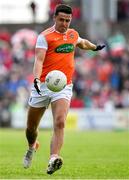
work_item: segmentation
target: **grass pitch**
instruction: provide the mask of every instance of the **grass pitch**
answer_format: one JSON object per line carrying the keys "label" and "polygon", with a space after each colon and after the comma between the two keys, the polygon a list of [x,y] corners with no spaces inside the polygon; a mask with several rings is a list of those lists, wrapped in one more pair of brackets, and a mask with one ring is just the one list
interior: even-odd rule
{"label": "grass pitch", "polygon": [[27,148],[27,145],[25,137],[24,130],[0,129],[0,179],[129,179],[129,132],[100,132],[92,131],[88,132],[70,131],[65,131],[65,142],[61,154],[64,159],[64,163],[63,167],[52,175],[46,175],[46,169],[47,165],[49,156],[49,148],[51,133],[53,132],[40,130],[39,137],[40,144],[40,148],[35,155],[32,165],[30,169],[23,169],[22,164],[23,155],[24,155]]}

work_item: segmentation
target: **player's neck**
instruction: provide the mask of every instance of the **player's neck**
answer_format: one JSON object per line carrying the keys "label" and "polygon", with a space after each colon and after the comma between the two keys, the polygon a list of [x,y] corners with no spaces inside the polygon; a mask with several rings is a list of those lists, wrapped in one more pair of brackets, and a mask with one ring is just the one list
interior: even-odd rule
{"label": "player's neck", "polygon": [[60,34],[67,34],[68,28],[66,32],[62,33],[57,30],[55,26],[55,23],[54,26],[53,25],[55,32],[56,32]]}

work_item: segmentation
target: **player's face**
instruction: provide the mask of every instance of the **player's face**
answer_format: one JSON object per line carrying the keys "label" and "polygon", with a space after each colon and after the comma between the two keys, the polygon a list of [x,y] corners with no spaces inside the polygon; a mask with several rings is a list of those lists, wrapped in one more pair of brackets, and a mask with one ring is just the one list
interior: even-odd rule
{"label": "player's face", "polygon": [[61,12],[60,11],[58,15],[54,17],[55,23],[55,29],[61,33],[65,33],[69,27],[71,22],[72,16],[71,14],[66,14]]}

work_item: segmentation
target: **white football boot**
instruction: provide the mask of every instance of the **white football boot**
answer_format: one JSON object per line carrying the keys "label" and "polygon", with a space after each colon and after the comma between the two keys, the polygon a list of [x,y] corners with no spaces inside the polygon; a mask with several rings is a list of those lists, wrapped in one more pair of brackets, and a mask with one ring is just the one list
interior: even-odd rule
{"label": "white football boot", "polygon": [[33,147],[30,147],[27,151],[24,157],[23,162],[23,167],[25,168],[29,168],[31,165],[34,154],[37,150],[39,147],[39,143],[37,140]]}
{"label": "white football boot", "polygon": [[52,157],[49,161],[48,167],[47,170],[47,174],[51,174],[50,175],[52,174],[57,170],[61,168],[63,163],[63,159],[60,157]]}

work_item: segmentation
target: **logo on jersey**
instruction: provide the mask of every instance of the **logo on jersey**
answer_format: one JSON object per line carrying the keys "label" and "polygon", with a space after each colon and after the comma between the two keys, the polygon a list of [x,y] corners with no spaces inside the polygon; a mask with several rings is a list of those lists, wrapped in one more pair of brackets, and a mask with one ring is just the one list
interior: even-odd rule
{"label": "logo on jersey", "polygon": [[72,33],[69,35],[70,39],[74,39],[74,34]]}
{"label": "logo on jersey", "polygon": [[55,52],[60,53],[69,53],[74,51],[74,45],[73,44],[69,44],[65,43],[67,44],[63,44],[59,46],[55,49]]}

